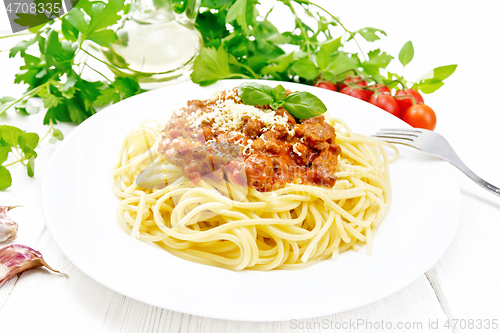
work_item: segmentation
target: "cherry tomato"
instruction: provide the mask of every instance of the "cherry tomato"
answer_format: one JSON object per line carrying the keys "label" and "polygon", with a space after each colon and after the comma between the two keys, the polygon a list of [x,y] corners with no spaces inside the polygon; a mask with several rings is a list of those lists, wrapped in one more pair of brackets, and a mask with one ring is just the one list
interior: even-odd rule
{"label": "cherry tomato", "polygon": [[348,78],[343,81],[346,83],[355,83],[356,85],[363,86],[367,86],[367,82],[360,77],[356,76],[348,75]]}
{"label": "cherry tomato", "polygon": [[[424,103],[424,101],[421,95],[416,90],[412,89],[402,89],[397,92],[395,96],[407,95],[411,95],[414,99],[416,104],[420,103]],[[403,115],[406,110],[413,105],[413,102],[411,97],[398,98],[396,96],[396,100],[400,109],[401,116],[402,115]]]}
{"label": "cherry tomato", "polygon": [[370,98],[374,94],[375,90],[379,93],[385,92],[390,93],[390,89],[382,84],[375,84],[374,86],[370,86],[373,90],[367,90],[367,92]]}
{"label": "cherry tomato", "polygon": [[369,101],[369,103],[370,103],[379,107],[392,114],[397,117],[399,117],[400,111],[399,112],[399,107],[394,97],[387,93],[382,93],[380,94],[376,94],[371,97]]}
{"label": "cherry tomato", "polygon": [[434,130],[436,126],[437,119],[434,111],[428,106],[424,104],[416,104],[407,109],[405,113],[403,113],[402,119],[406,122],[413,127],[426,129],[430,130]]}
{"label": "cherry tomato", "polygon": [[376,84],[375,87],[376,88],[378,92],[382,93],[384,92],[391,93],[390,89],[386,86],[382,84]]}
{"label": "cherry tomato", "polygon": [[319,81],[315,83],[314,86],[334,91],[338,91],[338,85],[328,81]]}
{"label": "cherry tomato", "polygon": [[369,99],[369,96],[366,90],[348,87],[346,87],[341,90],[341,93],[366,101],[370,100]]}

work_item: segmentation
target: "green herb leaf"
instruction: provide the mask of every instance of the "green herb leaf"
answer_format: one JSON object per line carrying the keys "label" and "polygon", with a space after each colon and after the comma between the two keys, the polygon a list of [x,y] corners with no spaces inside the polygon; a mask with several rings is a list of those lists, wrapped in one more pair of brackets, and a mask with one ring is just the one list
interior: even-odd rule
{"label": "green herb leaf", "polygon": [[24,101],[15,105],[15,109],[22,114],[27,115],[31,115],[36,113],[39,111],[39,107],[35,106],[28,100],[24,100]]}
{"label": "green herb leaf", "polygon": [[414,56],[414,49],[413,45],[411,41],[408,41],[401,49],[399,55],[399,60],[403,66],[403,67],[409,64],[413,58]]}
{"label": "green herb leaf", "polygon": [[64,136],[62,132],[58,129],[55,129],[55,127],[52,131],[52,136],[49,140],[49,141],[51,144],[55,144],[58,141],[62,141],[64,138]]}
{"label": "green herb leaf", "polygon": [[34,133],[20,133],[18,139],[18,144],[24,153],[26,157],[33,155],[35,155],[34,151],[37,146],[39,141],[39,137],[38,134]]}
{"label": "green herb leaf", "polygon": [[435,92],[437,90],[445,84],[440,80],[433,79],[429,79],[419,83],[419,88],[423,93],[428,94]]}
{"label": "green herb leaf", "polygon": [[30,156],[32,157],[29,157],[27,165],[27,173],[29,177],[33,177],[34,175],[35,166],[34,161],[35,156]]}
{"label": "green herb leaf", "polygon": [[285,72],[293,61],[294,57],[294,53],[292,52],[279,60],[278,63],[273,63],[266,66],[261,69],[263,70],[261,70],[263,74],[272,74],[276,75],[277,73],[281,73]]}
{"label": "green herb leaf", "polygon": [[101,29],[105,29],[112,25],[116,24],[121,18],[117,13],[123,9],[124,0],[109,0],[107,4],[100,2],[93,3],[90,10],[88,7],[84,8],[91,18],[87,28],[85,32],[87,36]]}
{"label": "green herb leaf", "polygon": [[51,108],[57,106],[60,102],[60,98],[52,94],[50,94],[45,91],[42,92],[44,93],[40,96],[43,98],[44,107],[47,108]]}
{"label": "green herb leaf", "polygon": [[281,85],[279,85],[274,88],[273,88],[272,92],[275,99],[275,100],[280,101],[284,100],[286,96],[286,89]]}
{"label": "green herb leaf", "polygon": [[80,9],[76,8],[75,8],[71,10],[64,16],[63,20],[65,20],[80,32],[82,33],[86,32],[88,26],[87,22],[83,13]]}
{"label": "green herb leaf", "polygon": [[356,33],[360,34],[365,40],[369,42],[373,42],[380,39],[380,38],[377,34],[377,32],[383,35],[387,36],[386,32],[382,30],[370,27],[367,27],[356,31],[352,33],[348,40],[348,41],[352,39]]}
{"label": "green herb leaf", "polygon": [[4,112],[11,103],[16,100],[16,98],[10,97],[4,97],[0,98],[0,114]]}
{"label": "green herb leaf", "polygon": [[433,70],[434,74],[434,79],[439,80],[444,80],[451,76],[455,71],[457,67],[457,65],[447,65],[449,66],[444,66],[438,67]]}
{"label": "green herb leaf", "polygon": [[303,58],[293,63],[293,64],[291,68],[297,75],[308,80],[313,80],[317,78],[319,74],[318,68],[316,66],[312,61],[307,58]]}
{"label": "green herb leaf", "polygon": [[29,40],[25,40],[18,43],[13,47],[10,49],[9,58],[13,58],[14,57],[20,52],[21,56],[25,56],[27,48],[32,45],[38,41],[38,36],[35,37]]}
{"label": "green herb leaf", "polygon": [[23,133],[19,128],[7,125],[1,125],[0,127],[0,131],[3,141],[4,141],[9,145],[15,148],[18,144],[18,140],[19,136]]}
{"label": "green herb leaf", "polygon": [[0,147],[0,165],[7,160],[9,152],[11,151],[11,147]]}
{"label": "green herb leaf", "polygon": [[112,43],[116,42],[118,38],[115,32],[111,30],[105,29],[107,30],[102,30],[94,32],[86,37],[88,39],[94,42],[99,45],[104,46],[109,46],[110,43]]}
{"label": "green herb leaf", "polygon": [[250,105],[267,105],[274,101],[273,89],[269,86],[254,82],[245,82],[240,84],[238,88],[238,92],[239,96],[245,104]]}
{"label": "green herb leaf", "polygon": [[283,107],[292,115],[297,118],[302,119],[307,119],[313,117],[318,116],[326,112],[327,109],[323,102],[317,97],[311,93],[301,91],[303,92],[295,92],[286,97]]}
{"label": "green herb leaf", "polygon": [[321,46],[316,56],[317,63],[320,70],[325,70],[328,66],[333,55],[338,50],[341,45],[341,37],[338,38]]}
{"label": "green herb leaf", "polygon": [[12,178],[10,173],[5,167],[1,166],[0,167],[0,191],[2,191],[8,188],[12,185]]}
{"label": "green herb leaf", "polygon": [[245,31],[248,35],[249,31],[246,18],[247,6],[247,0],[237,0],[229,9],[227,13],[226,19],[226,23],[230,23],[234,21],[235,20],[244,31]]}
{"label": "green herb leaf", "polygon": [[394,58],[386,53],[381,51],[380,49],[376,49],[378,50],[370,51],[368,54],[369,59],[363,62],[362,66],[366,73],[370,75],[375,77],[380,76],[380,68],[386,68],[389,64]]}
{"label": "green herb leaf", "polygon": [[354,57],[350,56],[344,52],[341,52],[334,56],[328,67],[328,70],[334,72],[332,73],[337,74],[345,72],[352,69],[356,69],[360,66],[359,59]]}
{"label": "green herb leaf", "polygon": [[112,84],[100,91],[101,94],[97,97],[94,104],[97,106],[103,106],[108,104],[112,102],[116,103],[122,100],[135,95],[139,93],[141,89],[139,85],[136,81],[131,78],[122,78],[118,77]]}
{"label": "green herb leaf", "polygon": [[231,72],[229,68],[229,55],[222,45],[217,50],[214,48],[203,48],[197,58],[195,59],[191,76],[193,82],[203,85],[208,85],[218,80],[231,76]]}

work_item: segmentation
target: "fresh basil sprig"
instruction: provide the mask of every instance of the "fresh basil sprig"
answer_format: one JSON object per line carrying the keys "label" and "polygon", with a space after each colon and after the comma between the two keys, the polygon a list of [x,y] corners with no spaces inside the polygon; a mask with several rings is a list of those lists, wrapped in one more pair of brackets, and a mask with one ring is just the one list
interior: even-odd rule
{"label": "fresh basil sprig", "polygon": [[238,92],[239,96],[245,104],[252,105],[267,105],[269,104],[272,109],[276,110],[281,106],[287,110],[293,116],[300,119],[306,119],[318,116],[327,111],[327,109],[323,102],[316,96],[308,92],[303,91],[299,92],[294,92],[287,96],[286,89],[281,85],[276,86],[275,88],[255,82],[244,82],[238,88]]}

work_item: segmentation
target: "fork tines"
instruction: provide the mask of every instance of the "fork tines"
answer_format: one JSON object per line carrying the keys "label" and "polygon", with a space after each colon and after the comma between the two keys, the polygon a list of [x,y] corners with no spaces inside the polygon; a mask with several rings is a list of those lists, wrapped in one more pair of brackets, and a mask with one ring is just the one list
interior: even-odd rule
{"label": "fork tines", "polygon": [[418,138],[419,134],[424,133],[419,129],[382,129],[374,135],[372,137],[385,141],[389,143],[393,143],[404,144],[413,147],[415,146],[411,143],[415,140],[414,139]]}

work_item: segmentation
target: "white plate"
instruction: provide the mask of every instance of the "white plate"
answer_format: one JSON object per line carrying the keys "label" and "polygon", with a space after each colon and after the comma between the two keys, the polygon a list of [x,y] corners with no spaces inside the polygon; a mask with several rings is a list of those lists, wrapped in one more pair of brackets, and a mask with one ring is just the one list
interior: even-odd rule
{"label": "white plate", "polygon": [[[148,244],[130,237],[121,230],[114,218],[118,200],[112,192],[110,170],[115,161],[125,133],[142,121],[152,117],[164,121],[168,113],[185,105],[188,99],[208,99],[215,91],[237,86],[242,80],[226,80],[206,88],[189,83],[167,87],[136,96],[105,109],[84,122],[64,140],[53,156],[43,182],[42,201],[46,223],[54,239],[69,260],[93,279],[118,292],[148,304],[186,313],[230,320],[266,321],[299,319],[335,313],[361,306],[388,296],[413,282],[436,263],[450,244],[458,227],[460,207],[460,193],[450,165],[409,148],[401,148],[401,158],[390,167],[393,190],[393,203],[375,238],[372,255],[366,255],[364,247],[359,253],[348,251],[334,260],[327,260],[302,270],[261,272],[253,271],[236,272],[189,262],[176,257],[153,244]],[[355,98],[318,88],[283,82],[284,87],[294,90],[307,90],[320,97],[334,116],[343,118],[355,132],[371,135],[381,128],[407,127],[402,121],[378,108]]]}

